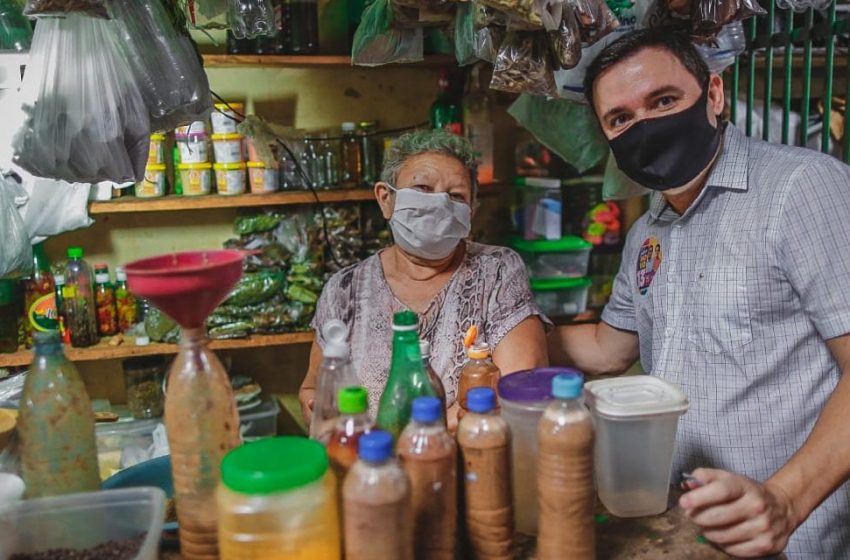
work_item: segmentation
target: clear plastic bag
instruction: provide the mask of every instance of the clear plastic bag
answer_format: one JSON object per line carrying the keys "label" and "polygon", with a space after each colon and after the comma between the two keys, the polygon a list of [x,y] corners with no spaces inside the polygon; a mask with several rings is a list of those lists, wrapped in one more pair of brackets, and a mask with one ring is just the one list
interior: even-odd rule
{"label": "clear plastic bag", "polygon": [[186,15],[187,21],[192,28],[208,30],[215,29],[228,29],[227,20],[228,0],[181,0],[181,4]]}
{"label": "clear plastic bag", "polygon": [[693,0],[691,18],[693,35],[701,37],[714,37],[722,27],[736,20],[743,20],[755,15],[763,15],[768,13],[758,4],[757,0]]}
{"label": "clear plastic bag", "polygon": [[509,26],[513,29],[525,29],[527,30],[543,28],[543,21],[539,12],[535,4],[547,1],[545,0],[481,0],[481,3],[508,16],[509,22]]}
{"label": "clear plastic bag", "polygon": [[131,69],[122,54],[113,22],[74,14],[61,18],[42,18],[36,28],[27,69],[22,86],[23,108],[26,116],[13,141],[15,163],[35,176],[87,183],[110,181],[121,183],[140,181],[143,176],[149,148],[149,123],[148,112],[137,86]]}
{"label": "clear plastic bag", "polygon": [[494,65],[497,59],[499,46],[504,39],[506,31],[504,28],[493,25],[477,30],[475,34],[475,57]]}
{"label": "clear plastic bag", "polygon": [[548,49],[546,33],[527,31],[508,31],[505,39],[499,49],[490,85],[490,89],[519,93],[527,93],[540,96],[557,96],[557,89],[554,78],[552,61]]}
{"label": "clear plastic bag", "polygon": [[476,53],[474,19],[474,4],[471,2],[464,2],[458,5],[454,21],[454,44],[456,60],[460,66],[467,65],[473,63],[477,60]]}
{"label": "clear plastic bag", "polygon": [[696,48],[706,63],[710,72],[718,74],[734,63],[736,57],[746,49],[746,38],[742,22],[735,21],[723,27],[716,37],[707,44],[695,44]]}
{"label": "clear plastic bag", "polygon": [[[19,188],[15,182],[0,176],[0,241],[0,277],[14,277],[29,274],[32,268],[32,251],[30,242],[24,222],[16,207],[15,198]],[[0,390],[0,398],[3,394]]]}
{"label": "clear plastic bag", "polygon": [[421,28],[413,29],[396,29],[393,24],[393,16],[388,0],[374,0],[363,12],[361,22],[354,35],[352,50],[352,64],[364,66],[375,66],[391,63],[403,63],[418,62],[423,60],[423,32]]}
{"label": "clear plastic bag", "polygon": [[580,28],[582,40],[586,47],[594,44],[618,28],[620,24],[618,20],[604,0],[571,0],[570,5],[572,6]]}
{"label": "clear plastic bag", "polygon": [[549,32],[549,37],[553,53],[557,66],[563,69],[573,68],[580,62],[582,55],[581,35],[577,19],[573,10],[571,7],[567,7],[563,10],[561,22],[557,30]]}
{"label": "clear plastic bag", "polygon": [[228,0],[228,7],[227,18],[229,27],[236,39],[253,38],[262,35],[269,35],[275,33],[275,18],[274,9],[271,0]]}
{"label": "clear plastic bag", "polygon": [[54,16],[75,13],[106,19],[110,17],[106,0],[28,0],[23,13],[28,16]]}
{"label": "clear plastic bag", "polygon": [[176,30],[160,1],[113,0],[111,7],[122,47],[150,115],[151,130],[167,131],[185,123],[207,119],[212,106],[208,80],[191,40]]}

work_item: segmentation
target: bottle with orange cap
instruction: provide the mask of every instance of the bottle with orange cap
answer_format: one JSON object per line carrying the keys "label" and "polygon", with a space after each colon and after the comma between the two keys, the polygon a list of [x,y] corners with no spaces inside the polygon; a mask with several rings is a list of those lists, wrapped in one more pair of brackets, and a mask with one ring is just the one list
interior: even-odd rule
{"label": "bottle with orange cap", "polygon": [[458,394],[460,409],[458,413],[458,420],[467,412],[467,394],[469,390],[478,387],[488,387],[496,391],[501,372],[492,360],[491,349],[487,342],[477,342],[478,328],[473,324],[464,336],[464,344],[467,349],[468,360],[464,364],[460,376]]}

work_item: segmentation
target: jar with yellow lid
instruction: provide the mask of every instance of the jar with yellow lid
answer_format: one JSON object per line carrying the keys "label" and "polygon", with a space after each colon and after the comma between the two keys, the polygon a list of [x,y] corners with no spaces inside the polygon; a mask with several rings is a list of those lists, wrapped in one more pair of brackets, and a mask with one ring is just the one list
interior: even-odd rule
{"label": "jar with yellow lid", "polygon": [[246,167],[245,163],[216,163],[213,165],[215,172],[218,195],[236,195],[243,194],[245,190],[246,176]]}
{"label": "jar with yellow lid", "polygon": [[236,163],[244,161],[242,136],[234,133],[232,134],[213,134],[211,137],[213,144],[213,149],[216,163]]}
{"label": "jar with yellow lid", "polygon": [[460,407],[458,419],[462,417],[467,410],[467,392],[473,388],[480,387],[488,387],[496,391],[501,372],[492,360],[490,346],[484,342],[472,344],[467,351],[468,358],[461,371],[458,392],[458,399]]}
{"label": "jar with yellow lid", "polygon": [[164,144],[166,140],[166,136],[164,134],[156,133],[151,133],[149,140],[149,151],[147,163],[149,165],[157,165],[165,163],[164,150]]}
{"label": "jar with yellow lid", "polygon": [[211,194],[212,188],[212,164],[208,163],[183,163],[178,165],[178,172],[180,173],[183,189],[183,196],[198,196]]}
{"label": "jar with yellow lid", "polygon": [[221,462],[221,481],[217,492],[219,553],[222,560],[340,560],[340,534],[335,476],[329,468],[328,456],[323,445],[313,440],[298,437],[282,436],[246,444],[229,452]]}
{"label": "jar with yellow lid", "polygon": [[148,164],[145,169],[145,174],[143,180],[136,184],[135,191],[136,196],[140,198],[152,198],[161,197],[166,194],[166,166],[163,164]]}
{"label": "jar with yellow lid", "polygon": [[250,189],[251,193],[260,194],[265,193],[274,192],[279,190],[279,170],[275,167],[267,167],[264,163],[256,161],[249,161],[247,164]]}
{"label": "jar with yellow lid", "polygon": [[210,118],[214,134],[233,134],[237,132],[237,124],[243,120],[244,110],[244,103],[218,103],[214,104],[214,110],[210,113]]}

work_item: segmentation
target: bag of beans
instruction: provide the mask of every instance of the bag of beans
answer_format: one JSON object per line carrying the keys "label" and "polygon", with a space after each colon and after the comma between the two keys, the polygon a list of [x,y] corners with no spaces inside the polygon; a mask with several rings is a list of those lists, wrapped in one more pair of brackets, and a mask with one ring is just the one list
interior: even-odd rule
{"label": "bag of beans", "polygon": [[527,93],[540,96],[557,96],[557,89],[554,78],[553,66],[545,32],[510,30],[500,47],[494,67],[490,88],[503,91],[518,93]]}

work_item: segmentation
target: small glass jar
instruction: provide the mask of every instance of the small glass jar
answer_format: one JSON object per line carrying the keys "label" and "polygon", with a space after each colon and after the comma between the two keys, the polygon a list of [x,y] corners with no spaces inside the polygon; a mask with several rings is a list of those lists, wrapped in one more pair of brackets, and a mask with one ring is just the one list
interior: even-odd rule
{"label": "small glass jar", "polygon": [[164,374],[164,363],[161,357],[155,356],[126,359],[123,363],[123,367],[127,398],[127,404],[133,417],[137,419],[157,418],[163,416],[164,404],[163,384]]}

